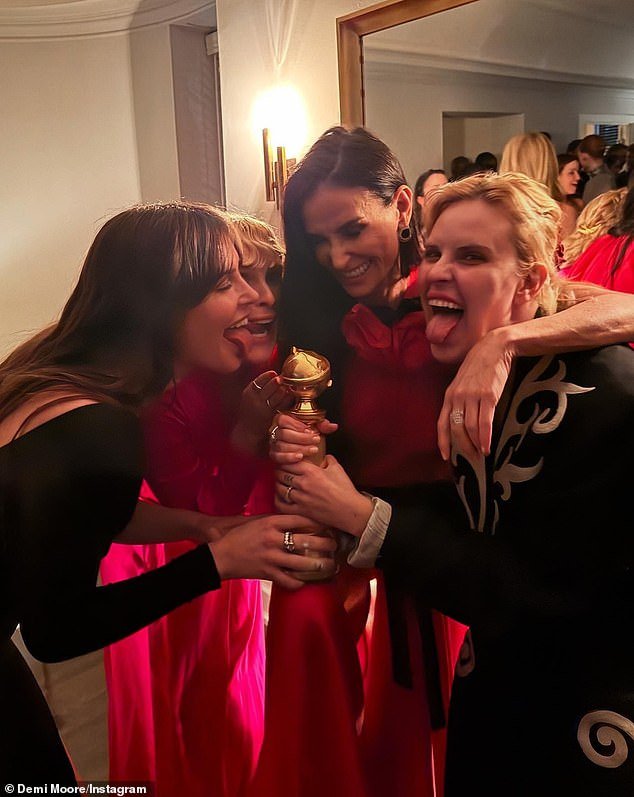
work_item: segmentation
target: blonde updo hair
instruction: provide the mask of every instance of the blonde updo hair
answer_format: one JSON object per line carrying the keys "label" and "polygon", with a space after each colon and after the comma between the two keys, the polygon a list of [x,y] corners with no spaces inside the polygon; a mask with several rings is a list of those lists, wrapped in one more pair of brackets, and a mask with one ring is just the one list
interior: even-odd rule
{"label": "blonde updo hair", "polygon": [[567,265],[575,261],[596,239],[605,234],[620,220],[623,203],[628,190],[624,187],[607,191],[592,199],[582,210],[577,220],[577,225],[575,229],[563,242],[565,264]]}
{"label": "blonde updo hair", "polygon": [[228,212],[228,217],[238,235],[241,244],[242,260],[250,264],[261,263],[284,265],[285,251],[274,228],[266,222],[249,214],[236,212]]}
{"label": "blonde updo hair", "polygon": [[521,173],[545,185],[551,197],[560,203],[564,198],[558,183],[559,170],[556,153],[552,143],[548,137],[541,133],[535,132],[514,135],[506,144],[502,154],[499,172],[512,172]]}
{"label": "blonde updo hair", "polygon": [[544,186],[523,174],[510,172],[503,174],[478,174],[441,186],[430,193],[425,212],[425,239],[429,235],[439,217],[449,206],[464,200],[481,200],[500,209],[511,222],[514,232],[514,242],[519,261],[518,276],[528,275],[537,264],[546,267],[547,276],[536,298],[541,313],[548,316],[556,311],[560,298],[569,299],[562,295],[562,286],[566,283],[557,276],[556,257],[561,210],[558,204],[548,193]]}

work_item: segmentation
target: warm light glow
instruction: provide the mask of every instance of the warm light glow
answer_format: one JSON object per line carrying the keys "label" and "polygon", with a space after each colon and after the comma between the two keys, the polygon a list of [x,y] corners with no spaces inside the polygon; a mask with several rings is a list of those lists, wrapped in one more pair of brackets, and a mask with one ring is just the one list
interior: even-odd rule
{"label": "warm light glow", "polygon": [[271,144],[274,149],[279,146],[286,146],[286,158],[301,158],[306,141],[307,129],[306,110],[303,100],[298,92],[290,86],[278,86],[261,93],[254,102],[252,117],[253,135],[260,142],[263,128],[269,128]]}

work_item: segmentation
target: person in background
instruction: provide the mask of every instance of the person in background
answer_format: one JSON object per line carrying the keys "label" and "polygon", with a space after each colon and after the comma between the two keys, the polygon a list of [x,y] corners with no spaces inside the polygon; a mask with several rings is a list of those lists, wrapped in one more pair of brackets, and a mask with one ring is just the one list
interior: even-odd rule
{"label": "person in background", "polygon": [[[596,238],[578,257],[571,261],[562,271],[562,275],[570,279],[595,283],[614,290],[634,293],[634,248],[632,244],[634,240],[634,185],[627,192],[619,205],[619,217],[615,224],[604,234]],[[607,195],[602,193],[594,202]],[[626,189],[617,189],[624,193]]]}
{"label": "person in background", "polygon": [[[239,369],[247,341],[247,317],[257,297],[239,273],[239,243],[223,214],[206,205],[176,202],[134,206],[106,221],[90,247],[76,285],[57,322],[20,345],[0,365],[0,495],[3,640],[0,646],[0,700],[3,742],[0,752],[0,770],[8,783],[73,785],[75,777],[43,695],[10,638],[19,622],[25,646],[36,659],[55,662],[93,651],[131,634],[179,606],[220,587],[221,581],[236,578],[266,578],[292,589],[303,586],[292,574],[297,568],[332,572],[331,560],[302,558],[284,549],[284,533],[290,529],[311,527],[308,519],[270,516],[251,519],[209,517],[200,513],[139,504],[144,452],[138,416],[144,404],[163,390],[173,376],[176,360],[184,370],[202,366],[227,374]],[[97,586],[98,566],[115,538],[131,542],[191,539],[200,543],[167,565],[109,586]],[[333,541],[302,534],[305,543],[328,556]]]}
{"label": "person in background", "polygon": [[483,151],[477,155],[474,162],[481,172],[497,172],[498,168],[498,159],[494,154],[488,151]]}
{"label": "person in background", "polygon": [[[243,795],[254,772],[261,744],[264,719],[264,626],[260,582],[236,579],[107,649],[105,658],[109,703],[110,778],[114,781],[146,781],[154,783],[157,797],[186,793],[190,797],[237,797]],[[240,369],[230,375],[199,368],[176,382],[143,412],[143,428],[147,455],[145,497],[169,507],[192,510],[215,516],[263,514],[272,510],[270,469],[268,465],[267,432],[276,410],[284,405],[286,394],[271,367],[276,341],[276,305],[283,272],[283,250],[272,227],[257,218],[235,213],[227,215],[241,247],[240,275],[258,296],[250,307],[244,333],[245,347]],[[194,546],[190,541],[153,545],[115,545],[101,564],[102,577],[107,584],[172,561]]]}
{"label": "person in background", "polygon": [[[576,348],[551,355],[518,358],[496,412],[492,445],[486,455],[474,447],[465,427],[465,406],[455,402],[452,411],[452,460],[456,491],[441,483],[383,492],[382,499],[358,492],[337,460],[329,455],[323,469],[278,455],[278,507],[284,511],[283,484],[293,476],[293,508],[361,539],[348,561],[359,568],[375,564],[412,594],[470,627],[456,669],[450,709],[445,795],[484,794],[494,797],[631,795],[634,782],[629,752],[634,730],[633,622],[630,469],[634,440],[634,353],[624,345],[581,351]],[[543,186],[519,173],[471,177],[439,189],[429,201],[426,218],[426,246],[420,284],[433,358],[457,369],[485,336],[504,326],[524,325],[539,315],[547,322],[573,298],[576,285],[559,280],[554,267],[561,211]],[[293,419],[282,415],[279,424],[289,435]]]}
{"label": "person in background", "polygon": [[622,173],[626,164],[628,149],[623,143],[617,143],[609,146],[605,153],[605,165],[613,174],[615,178],[615,187],[618,187],[617,183],[619,175]]}
{"label": "person in background", "polygon": [[441,169],[430,169],[420,174],[414,186],[414,199],[416,204],[414,206],[414,217],[417,233],[422,243],[423,215],[425,197],[430,191],[439,186],[446,184],[448,181],[445,171]]}
{"label": "person in background", "polygon": [[577,216],[576,210],[571,204],[567,203],[559,185],[558,178],[559,172],[555,150],[549,138],[542,133],[530,132],[513,136],[505,145],[500,164],[500,173],[509,172],[518,172],[526,175],[546,186],[550,196],[558,202],[562,211],[561,222],[561,239],[567,237],[575,228]]}
{"label": "person in background", "polygon": [[577,198],[577,190],[580,180],[580,165],[575,155],[565,153],[557,154],[558,172],[557,182],[562,196],[565,203],[572,206],[578,216],[583,206],[582,201]]}
{"label": "person in background", "polygon": [[616,183],[617,187],[630,187],[634,179],[634,144],[630,144],[627,148],[625,164],[621,172],[616,177]]}
{"label": "person in background", "polygon": [[627,190],[623,188],[610,190],[599,195],[584,207],[579,216],[576,228],[563,242],[563,261],[561,265],[570,265],[599,237],[606,234],[619,220],[622,206]]}
{"label": "person in background", "polygon": [[457,156],[452,159],[450,167],[450,180],[454,181],[464,176],[466,169],[470,166],[472,162],[468,157],[461,155],[462,156]]}
{"label": "person in background", "polygon": [[604,162],[605,142],[599,135],[591,134],[582,139],[578,147],[578,156],[581,167],[589,178],[584,188],[583,195],[583,203],[587,204],[598,195],[616,187],[615,176]]}
{"label": "person in background", "polygon": [[[451,408],[458,400],[465,409],[465,426],[479,451],[488,450],[493,412],[517,354],[552,352],[566,345],[594,345],[628,338],[634,331],[634,298],[592,287],[586,290],[583,302],[552,319],[538,319],[496,330],[481,340],[447,389],[450,375],[431,359],[415,283],[421,255],[412,228],[412,195],[396,156],[367,129],[334,127],[320,137],[294,171],[286,187],[283,211],[287,258],[281,305],[282,341],[319,352],[330,360],[333,384],[318,401],[341,430],[328,444],[362,488],[409,486],[415,491],[429,481],[446,478]],[[355,577],[344,567],[335,581],[289,596],[273,588],[267,646],[267,731],[260,762],[264,775],[253,794],[268,795],[283,776],[286,786],[285,797],[332,795],[426,795],[442,789],[444,718],[457,647],[465,628],[430,612],[426,602],[411,601],[371,569]],[[283,447],[298,442],[313,446],[314,434],[301,427],[286,441],[278,427],[274,435]],[[294,506],[294,482],[290,473],[281,494],[289,509]],[[479,254],[467,253],[468,262],[478,263]]]}

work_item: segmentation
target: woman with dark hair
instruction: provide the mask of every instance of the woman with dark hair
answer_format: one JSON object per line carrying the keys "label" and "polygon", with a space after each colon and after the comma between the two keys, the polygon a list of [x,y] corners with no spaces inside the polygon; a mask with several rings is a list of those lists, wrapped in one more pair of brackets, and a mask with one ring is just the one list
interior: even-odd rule
{"label": "woman with dark hair", "polygon": [[[489,450],[492,415],[515,356],[527,350],[550,351],[573,339],[577,346],[631,335],[634,301],[603,292],[554,320],[540,319],[489,334],[477,345],[447,392],[450,374],[431,357],[415,281],[420,255],[412,224],[412,195],[396,157],[385,144],[363,128],[334,127],[321,136],[295,170],[286,187],[283,210],[287,256],[281,306],[283,342],[321,352],[331,361],[333,384],[320,401],[340,429],[330,445],[362,488],[412,486],[449,477],[448,467],[437,451],[437,439],[445,460],[448,455],[450,409],[458,400],[465,409],[465,426],[478,450]],[[434,777],[432,769],[432,728],[442,729],[454,661],[463,628],[388,589],[372,570],[355,578],[344,567],[332,588],[312,587],[291,598],[274,589],[269,626],[267,720],[262,762],[269,784],[286,773],[289,797],[310,797],[325,792],[335,795],[431,794],[442,782],[443,732],[434,732]],[[294,443],[310,444],[312,434],[277,430],[290,462]],[[292,479],[281,496],[293,507]],[[310,650],[310,660],[299,665],[303,650]]]}
{"label": "woman with dark hair", "polygon": [[413,193],[415,202],[414,209],[414,217],[417,233],[422,246],[423,212],[426,194],[433,189],[448,182],[448,179],[443,169],[430,169],[419,175],[415,184]]}
{"label": "woman with dark hair", "polygon": [[[618,291],[634,293],[634,224],[634,185],[627,192],[621,206],[620,220],[606,233],[597,238],[581,255],[562,270],[562,274],[570,279],[594,283]],[[600,196],[593,201],[598,202]],[[626,189],[616,189],[622,191]]]}
{"label": "woman with dark hair", "polygon": [[578,186],[581,180],[580,173],[580,165],[576,155],[569,153],[561,153],[557,155],[558,173],[557,183],[563,197],[563,201],[573,207],[577,216],[583,207],[583,203],[577,196]]}
{"label": "woman with dark hair", "polygon": [[[177,607],[218,587],[225,578],[271,578],[290,589],[301,586],[292,571],[328,568],[330,560],[320,558],[310,561],[284,551],[284,530],[308,524],[299,516],[288,522],[274,516],[244,522],[243,518],[212,518],[196,512],[137,504],[143,469],[143,447],[137,414],[148,399],[160,392],[174,376],[202,366],[225,374],[239,369],[247,346],[246,323],[256,295],[239,274],[239,243],[224,215],[209,206],[179,203],[136,206],[113,217],[101,228],[87,255],[77,284],[58,321],[17,348],[0,366],[0,491],[3,640],[0,646],[0,705],[4,730],[0,767],[5,782],[73,784],[75,776],[41,692],[10,638],[18,622],[28,651],[42,661],[59,661],[92,651],[126,636]],[[99,563],[115,538],[129,542],[193,539],[202,543],[162,568],[103,588],[96,585]],[[326,552],[333,548],[331,540],[301,535],[310,548]]]}

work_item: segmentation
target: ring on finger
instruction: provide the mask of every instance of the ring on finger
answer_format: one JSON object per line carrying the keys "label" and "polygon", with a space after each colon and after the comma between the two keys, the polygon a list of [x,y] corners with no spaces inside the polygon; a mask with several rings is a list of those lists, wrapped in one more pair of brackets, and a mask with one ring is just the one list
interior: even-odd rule
{"label": "ring on finger", "polygon": [[291,497],[292,490],[295,488],[291,485],[287,488],[285,496],[285,502],[289,504],[290,504],[294,503]]}
{"label": "ring on finger", "polygon": [[286,530],[284,533],[283,546],[285,550],[289,553],[293,553],[295,550],[295,546],[293,534],[292,530]]}
{"label": "ring on finger", "polygon": [[266,405],[272,410],[274,409],[271,404],[269,398],[266,398],[265,401]]}
{"label": "ring on finger", "polygon": [[459,425],[464,423],[464,411],[459,409],[453,409],[450,414],[450,419],[454,424]]}
{"label": "ring on finger", "polygon": [[258,390],[260,391],[264,389],[264,387],[258,384],[256,380],[257,379],[253,379],[251,384]]}
{"label": "ring on finger", "polygon": [[277,440],[277,432],[279,428],[278,424],[270,431],[269,435],[271,442],[276,442]]}
{"label": "ring on finger", "polygon": [[283,478],[283,482],[289,486],[291,486],[293,482],[294,478],[294,474],[285,473]]}

